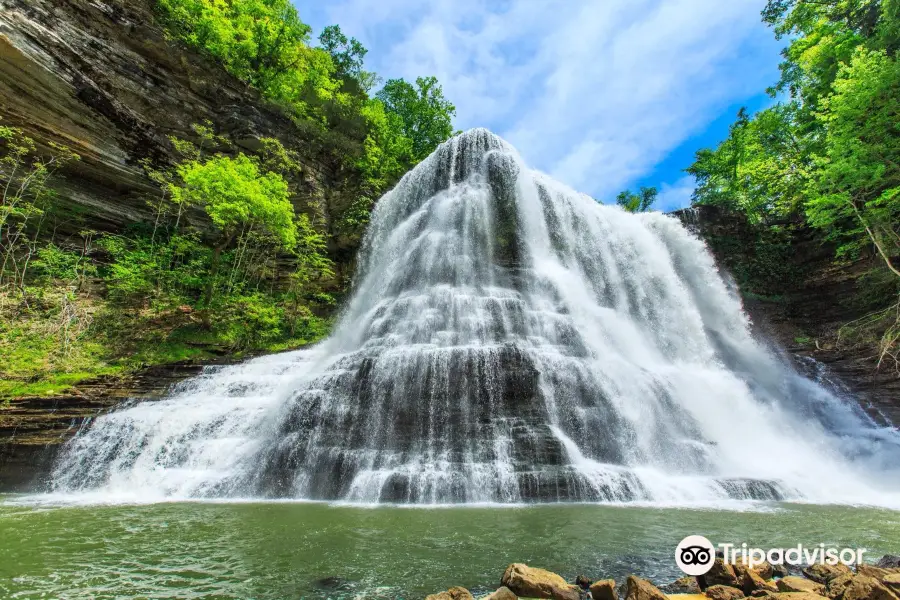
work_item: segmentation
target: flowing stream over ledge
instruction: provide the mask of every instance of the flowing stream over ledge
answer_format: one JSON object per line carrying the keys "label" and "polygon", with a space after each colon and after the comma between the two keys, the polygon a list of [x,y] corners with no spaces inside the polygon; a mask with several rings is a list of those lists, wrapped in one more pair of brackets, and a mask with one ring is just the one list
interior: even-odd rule
{"label": "flowing stream over ledge", "polygon": [[599,203],[527,168],[511,146],[486,130],[476,129],[448,140],[377,203],[362,251],[352,297],[331,337],[314,349],[270,356],[210,372],[180,385],[167,399],[136,404],[97,418],[67,445],[54,468],[49,489],[57,494],[107,502],[197,498],[284,498],[373,503],[510,503],[572,501],[638,502],[659,505],[715,505],[732,499],[864,504],[900,507],[900,433],[876,426],[858,407],[790,370],[753,337],[738,298],[728,289],[703,243],[677,220],[658,213],[633,215]]}

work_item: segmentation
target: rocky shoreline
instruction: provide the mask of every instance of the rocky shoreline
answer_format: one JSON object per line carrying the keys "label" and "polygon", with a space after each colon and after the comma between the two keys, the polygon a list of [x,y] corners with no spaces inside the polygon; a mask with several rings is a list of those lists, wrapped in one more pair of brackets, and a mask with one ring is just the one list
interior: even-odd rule
{"label": "rocky shoreline", "polygon": [[[845,564],[830,565],[817,563],[803,569],[788,569],[783,565],[772,565],[766,562],[750,567],[740,562],[731,565],[718,556],[707,574],[696,577],[686,576],[659,589],[653,583],[633,575],[628,576],[624,585],[617,586],[614,579],[592,580],[580,574],[572,584],[553,572],[519,563],[510,564],[501,577],[501,588],[477,600],[512,600],[523,599],[572,600],[626,600],[739,600],[745,598],[758,598],[762,600],[900,600],[900,556],[885,556],[874,565],[860,564],[853,569]],[[447,590],[427,596],[425,600],[475,600],[474,596],[464,587],[453,587]]]}

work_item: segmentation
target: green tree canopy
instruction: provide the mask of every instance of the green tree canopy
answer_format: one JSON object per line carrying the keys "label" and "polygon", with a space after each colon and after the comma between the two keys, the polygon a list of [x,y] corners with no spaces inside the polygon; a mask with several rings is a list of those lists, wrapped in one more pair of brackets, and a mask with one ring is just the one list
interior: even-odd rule
{"label": "green tree canopy", "polygon": [[219,231],[218,239],[215,243],[209,279],[204,296],[204,306],[209,307],[223,252],[244,229],[254,228],[273,240],[284,250],[292,250],[297,244],[298,231],[294,218],[294,211],[289,199],[288,186],[281,176],[270,172],[262,174],[253,160],[242,154],[235,158],[217,156],[204,162],[189,161],[179,166],[178,172],[181,182],[171,186],[172,197],[176,203],[201,206]]}
{"label": "green tree canopy", "polygon": [[389,79],[383,89],[378,92],[377,98],[383,102],[388,113],[396,114],[399,118],[398,125],[403,136],[412,141],[412,159],[417,162],[428,156],[439,144],[447,139],[453,134],[452,119],[455,115],[455,106],[444,97],[442,89],[435,77],[418,77],[415,86],[401,79]]}
{"label": "green tree canopy", "polygon": [[619,193],[616,198],[616,203],[628,212],[645,212],[649,210],[658,197],[658,191],[656,187],[641,187],[637,193],[626,190]]}
{"label": "green tree canopy", "polygon": [[872,279],[895,278],[877,294],[887,308],[866,317],[866,322],[881,327],[881,358],[890,355],[900,365],[900,300],[896,294],[900,287],[900,165],[900,0],[769,0],[762,18],[773,26],[777,37],[788,38],[779,82],[768,91],[775,97],[786,94],[776,105],[751,116],[742,109],[728,136],[717,148],[700,150],[689,170],[697,179],[694,203],[724,205],[744,212],[751,220],[769,223],[806,221],[837,242],[839,256],[858,256],[872,251],[884,267],[875,270]]}
{"label": "green tree canopy", "polygon": [[842,251],[855,250],[868,243],[873,244],[888,266],[900,277],[900,265],[894,265],[895,257],[900,256],[900,131],[900,64],[881,51],[871,51],[860,48],[848,66],[843,66],[834,86],[834,93],[823,101],[819,117],[826,131],[824,152],[816,158],[817,170],[806,209],[811,224],[824,228],[843,241]]}
{"label": "green tree canopy", "polygon": [[338,75],[356,82],[362,91],[367,92],[379,81],[376,73],[364,71],[364,59],[368,50],[355,38],[349,38],[343,33],[338,25],[329,25],[323,29],[319,37],[320,45],[331,57]]}

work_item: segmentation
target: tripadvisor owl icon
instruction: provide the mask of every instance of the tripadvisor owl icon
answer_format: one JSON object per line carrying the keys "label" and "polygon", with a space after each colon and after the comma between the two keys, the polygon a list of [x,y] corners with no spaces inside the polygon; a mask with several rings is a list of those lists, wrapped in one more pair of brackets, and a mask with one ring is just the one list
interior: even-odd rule
{"label": "tripadvisor owl icon", "polygon": [[696,576],[703,575],[708,572],[711,568],[715,559],[715,550],[713,545],[707,538],[697,535],[692,535],[683,539],[676,548],[675,556],[678,567],[685,573],[689,575]]}

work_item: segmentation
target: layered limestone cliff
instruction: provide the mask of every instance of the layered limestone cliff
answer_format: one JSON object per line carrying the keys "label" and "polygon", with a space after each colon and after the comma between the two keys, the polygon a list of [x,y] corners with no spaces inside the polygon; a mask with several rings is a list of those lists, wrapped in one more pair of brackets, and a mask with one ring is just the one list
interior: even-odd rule
{"label": "layered limestone cliff", "polygon": [[[53,142],[71,147],[82,159],[68,165],[56,185],[63,205],[71,215],[62,227],[115,230],[132,222],[149,219],[152,211],[147,200],[157,191],[140,164],[144,158],[164,166],[178,160],[168,136],[195,140],[191,125],[210,121],[218,134],[228,137],[239,150],[256,150],[261,137],[274,137],[300,154],[303,167],[295,200],[298,209],[330,229],[332,218],[353,198],[352,183],[342,171],[340,158],[325,149],[313,130],[306,131],[245,84],[230,76],[219,64],[167,38],[155,19],[152,0],[0,0],[0,118],[4,124],[21,127],[44,148]],[[352,248],[333,247],[339,265]]]}
{"label": "layered limestone cliff", "polygon": [[[68,146],[80,156],[53,177],[61,215],[53,230],[57,240],[76,235],[81,230],[120,231],[129,224],[153,219],[152,199],[160,192],[141,165],[146,159],[158,169],[180,160],[168,137],[198,141],[192,125],[209,121],[216,133],[229,139],[237,151],[257,151],[260,137],[274,137],[299,154],[303,171],[291,180],[296,209],[309,215],[317,226],[331,233],[335,219],[356,196],[354,175],[344,170],[342,156],[321,140],[321,132],[293,120],[214,61],[166,37],[155,17],[153,0],[0,0],[0,124],[19,127],[46,152],[53,143]],[[71,436],[86,419],[128,398],[152,396],[201,368],[193,364],[151,368],[132,377],[103,379],[78,385],[65,395],[48,398],[21,398],[0,410],[0,490],[21,489],[46,465],[59,443]],[[330,236],[330,255],[335,262],[339,287],[350,275],[356,241]],[[199,211],[189,217],[202,224],[203,216]]]}

